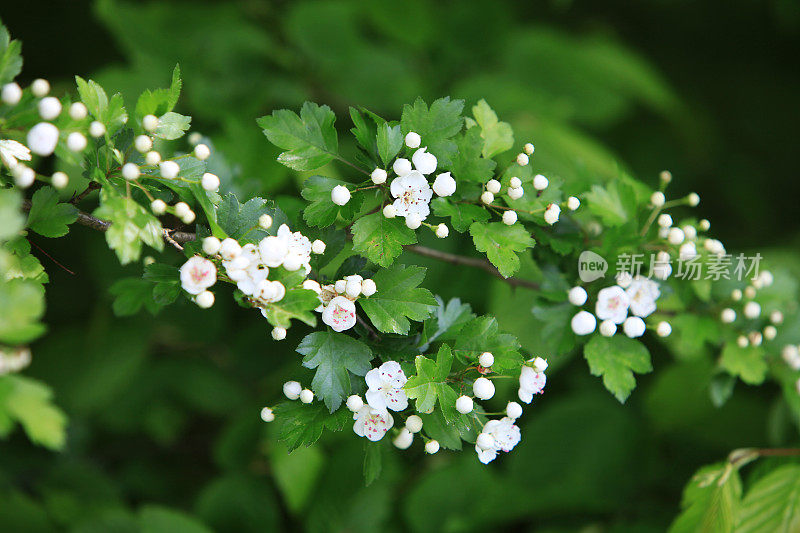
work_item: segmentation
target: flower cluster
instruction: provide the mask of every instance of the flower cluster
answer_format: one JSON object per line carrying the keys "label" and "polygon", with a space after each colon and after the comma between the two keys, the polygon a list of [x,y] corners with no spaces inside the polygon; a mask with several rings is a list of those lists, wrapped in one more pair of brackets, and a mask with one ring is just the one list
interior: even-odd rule
{"label": "flower cluster", "polygon": [[[622,325],[623,331],[630,339],[642,336],[647,328],[643,319],[656,311],[656,302],[661,295],[659,283],[651,279],[638,276],[634,278],[627,274],[621,274],[617,280],[617,284],[598,291],[594,314],[583,310],[574,315],[571,321],[572,331],[578,335],[588,335],[595,331],[598,319],[600,335],[611,337],[617,332],[618,325]],[[568,294],[568,299],[574,306],[584,306],[589,296],[583,287],[573,287]],[[655,328],[660,337],[671,334],[671,326],[666,322],[660,322]]]}
{"label": "flower cluster", "polygon": [[356,314],[355,301],[361,296],[369,297],[377,292],[377,286],[372,279],[365,279],[361,276],[356,274],[337,280],[331,284],[321,285],[313,280],[306,280],[303,285],[304,288],[315,291],[319,295],[320,304],[315,310],[321,313],[323,322],[337,332],[344,331],[353,327],[357,321]]}

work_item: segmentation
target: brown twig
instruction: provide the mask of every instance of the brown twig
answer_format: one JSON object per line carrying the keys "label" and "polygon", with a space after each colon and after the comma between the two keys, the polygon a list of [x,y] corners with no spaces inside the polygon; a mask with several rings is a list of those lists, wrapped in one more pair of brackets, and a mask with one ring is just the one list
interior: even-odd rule
{"label": "brown twig", "polygon": [[453,264],[469,266],[483,270],[514,287],[522,287],[535,290],[539,290],[539,284],[531,281],[512,277],[506,277],[501,274],[494,265],[485,259],[468,257],[458,255],[449,253],[419,245],[405,245],[404,249],[413,253]]}
{"label": "brown twig", "polygon": [[361,326],[365,328],[370,336],[375,340],[380,341],[381,337],[373,327],[365,320],[360,316],[356,314],[357,321]]}

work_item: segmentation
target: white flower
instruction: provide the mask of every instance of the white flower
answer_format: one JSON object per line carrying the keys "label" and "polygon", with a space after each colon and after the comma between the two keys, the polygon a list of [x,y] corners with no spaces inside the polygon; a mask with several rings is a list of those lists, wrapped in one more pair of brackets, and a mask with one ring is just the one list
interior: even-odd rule
{"label": "white flower", "polygon": [[534,369],[528,366],[522,366],[521,373],[519,379],[519,385],[518,396],[520,400],[527,404],[531,402],[534,394],[541,394],[546,384],[546,375],[542,372],[538,372]]}
{"label": "white flower", "polygon": [[630,272],[624,271],[617,274],[616,279],[617,285],[622,288],[626,289],[630,286],[634,279]]}
{"label": "white flower", "polygon": [[[145,156],[145,163],[152,166],[157,165],[161,160],[161,154],[157,151],[149,151]],[[90,127],[90,134],[91,132],[91,125]],[[91,134],[95,137],[97,135]]]}
{"label": "white flower", "polygon": [[672,331],[672,327],[667,321],[662,321],[658,323],[656,331],[659,337],[668,337]]}
{"label": "white flower", "polygon": [[433,186],[433,190],[439,197],[446,197],[452,195],[456,190],[456,180],[452,177],[450,172],[445,172],[438,175],[434,181]]}
{"label": "white flower", "polygon": [[432,154],[426,151],[428,147],[424,147],[415,151],[412,157],[412,161],[416,170],[425,175],[429,175],[436,171],[437,165],[437,158]]}
{"label": "white flower", "polygon": [[576,335],[587,335],[593,332],[596,326],[596,317],[587,311],[579,311],[571,320],[571,328]]}
{"label": "white flower", "polygon": [[319,239],[315,239],[311,244],[311,249],[312,253],[319,255],[324,254],[326,247],[326,243]]}
{"label": "white flower", "polygon": [[31,160],[30,150],[24,145],[14,140],[7,139],[5,140],[0,140],[0,159],[4,165],[10,169],[14,167],[18,164],[18,160],[22,160],[27,161]]}
{"label": "white flower", "polygon": [[430,211],[429,206],[433,193],[425,177],[418,171],[412,171],[402,176],[394,179],[390,186],[391,195],[396,199],[393,204],[396,214],[400,216],[406,217],[411,214],[417,214],[422,221],[429,215]]}
{"label": "white flower", "polygon": [[194,256],[185,262],[180,269],[180,278],[183,289],[190,294],[197,295],[201,293],[213,285],[217,279],[217,270],[215,265],[209,260],[199,256]]}
{"label": "white flower", "polygon": [[363,399],[357,395],[352,395],[347,398],[346,403],[346,407],[353,412],[359,411],[364,405]]}
{"label": "white flower", "polygon": [[371,175],[371,179],[374,184],[379,185],[385,183],[387,179],[387,173],[384,169],[377,167],[372,171]]}
{"label": "white flower", "polygon": [[710,228],[710,223],[711,222],[706,219],[701,219],[698,224],[698,228],[702,231],[708,231]]}
{"label": "white flower", "polygon": [[39,101],[38,105],[38,109],[40,117],[45,120],[54,120],[59,116],[62,110],[61,102],[56,97],[48,96]]}
{"label": "white flower", "polygon": [[745,304],[744,309],[744,316],[750,319],[754,319],[758,317],[761,313],[761,308],[759,304],[754,301],[750,301]]}
{"label": "white flower", "polygon": [[151,209],[155,215],[163,215],[166,211],[167,205],[164,201],[160,199],[155,199],[151,204]]}
{"label": "white flower", "polygon": [[534,152],[535,148],[533,144],[531,143],[526,143],[524,146],[524,152],[528,155],[532,155]]}
{"label": "white flower", "polygon": [[660,191],[655,191],[657,192],[652,193],[650,200],[651,204],[656,207],[660,207],[664,205],[666,200],[664,193]]}
{"label": "white flower", "polygon": [[580,201],[577,197],[573,196],[570,196],[567,201],[567,207],[572,211],[573,211],[577,210],[580,206]]}
{"label": "white flower", "polygon": [[782,350],[782,357],[788,366],[794,370],[800,370],[800,351],[797,346],[793,345],[786,345]]}
{"label": "white flower", "polygon": [[510,226],[516,223],[518,218],[517,212],[512,210],[508,210],[503,213],[502,218],[503,223]]}
{"label": "white flower", "polygon": [[414,439],[413,434],[408,429],[404,428],[400,432],[393,441],[394,446],[402,450],[408,449],[412,444]]}
{"label": "white flower", "polygon": [[402,158],[397,158],[393,164],[392,168],[395,173],[400,177],[405,175],[412,171],[412,167],[411,163],[408,159]]}
{"label": "white flower", "polygon": [[33,81],[31,85],[31,90],[34,96],[41,98],[45,96],[49,93],[50,89],[50,84],[46,79],[38,78]]}
{"label": "white flower", "polygon": [[545,372],[549,365],[546,360],[541,357],[536,357],[533,361],[532,366],[535,371],[540,373]]}
{"label": "white flower", "polygon": [[420,227],[422,223],[422,219],[417,213],[412,213],[407,215],[405,220],[406,226],[410,229],[415,230]]}
{"label": "white flower", "polygon": [[426,442],[424,448],[426,453],[431,454],[431,455],[437,453],[440,449],[440,443],[436,440],[428,440],[430,441]]}
{"label": "white flower", "polygon": [[441,239],[448,237],[449,233],[449,229],[447,225],[443,223],[440,223],[436,228],[435,233],[438,238],[443,238]]}
{"label": "white flower", "polygon": [[736,313],[734,309],[730,308],[725,308],[721,313],[720,318],[723,323],[733,323],[736,319]]}
{"label": "white flower", "polygon": [[768,340],[774,340],[777,335],[777,330],[775,326],[769,325],[764,328],[763,333],[764,338]]}
{"label": "white flower", "polygon": [[363,278],[357,274],[352,276],[348,276],[345,278],[346,282],[345,293],[348,297],[355,299],[361,294],[362,288],[362,284]]}
{"label": "white flower", "polygon": [[201,184],[204,190],[209,191],[217,191],[220,186],[220,181],[219,177],[212,173],[205,172],[202,176],[201,180]]}
{"label": "white flower", "polygon": [[421,138],[419,134],[410,130],[405,137],[405,143],[408,148],[415,149],[419,147],[421,143]]}
{"label": "white flower", "polygon": [[387,409],[402,411],[408,407],[408,398],[403,388],[407,381],[407,378],[401,369],[400,364],[394,361],[389,361],[376,368],[372,369],[364,376],[368,389],[365,396],[370,407],[381,413],[385,413]]}
{"label": "white flower", "polygon": [[367,297],[371,296],[377,292],[377,287],[375,282],[371,279],[367,279],[362,282],[361,287],[362,294]]}
{"label": "white flower", "polygon": [[455,403],[456,410],[460,413],[465,414],[471,413],[474,407],[474,402],[469,396],[463,395],[458,397]]}
{"label": "white flower", "polygon": [[289,381],[284,383],[283,388],[283,392],[286,397],[290,400],[294,400],[298,399],[302,391],[302,387],[300,383],[296,381]]}
{"label": "white flower", "polygon": [[533,185],[535,189],[541,191],[547,188],[549,184],[549,180],[543,175],[539,174],[534,177],[533,181]]}
{"label": "white flower", "polygon": [[741,348],[745,348],[749,345],[749,341],[747,337],[743,335],[740,335],[737,339],[737,345]]}
{"label": "white flower", "polygon": [[159,170],[162,177],[166,179],[173,179],[177,177],[180,171],[180,166],[175,161],[167,160],[169,161],[164,161],[159,164]]}
{"label": "white flower", "polygon": [[524,194],[524,189],[521,187],[511,187],[508,191],[508,195],[511,199],[515,200],[521,198]]}
{"label": "white flower", "polygon": [[473,394],[478,398],[482,400],[486,400],[490,399],[494,396],[495,392],[495,387],[491,380],[484,377],[478,377],[473,384]]}
{"label": "white flower", "polygon": [[528,165],[529,161],[529,157],[525,153],[521,153],[517,155],[516,159],[516,163],[521,166],[525,166]]}
{"label": "white flower", "polygon": [[681,244],[685,239],[685,235],[682,229],[676,227],[672,227],[667,235],[667,239],[670,244],[677,245]]}
{"label": "white flower", "polygon": [[234,239],[230,238],[225,238],[221,243],[220,247],[219,252],[223,259],[227,260],[231,260],[239,256],[242,252],[242,248],[238,242]]}
{"label": "white flower", "polygon": [[689,194],[686,198],[687,198],[687,201],[690,206],[695,207],[700,204],[700,197],[698,194],[693,192]]}
{"label": "white flower", "polygon": [[334,331],[339,332],[352,328],[356,322],[356,315],[355,304],[350,300],[342,296],[338,296],[333,298],[325,308],[322,314],[322,318],[323,322],[331,327]]}
{"label": "white flower", "polygon": [[672,217],[668,214],[665,213],[658,216],[657,222],[658,226],[664,228],[668,228],[672,226],[673,222]]}
{"label": "white flower", "polygon": [[483,203],[488,205],[491,204],[494,200],[494,194],[489,191],[485,191],[481,194],[480,198]]}
{"label": "white flower", "polygon": [[559,220],[560,212],[560,207],[555,204],[549,204],[546,209],[544,215],[545,222],[551,225],[555,224]]}
{"label": "white flower", "polygon": [[653,313],[656,309],[656,301],[660,295],[659,283],[645,278],[637,277],[628,288],[626,292],[628,297],[631,314],[641,317],[646,317]]}
{"label": "white flower", "polygon": [[0,94],[0,99],[6,104],[12,106],[16,105],[21,100],[22,94],[22,90],[18,84],[13,82],[3,85],[2,90]]}
{"label": "white flower", "polygon": [[283,239],[276,236],[268,236],[261,240],[258,247],[261,258],[265,265],[269,267],[274,268],[282,265],[288,253],[288,239]]}
{"label": "white flower", "polygon": [[490,352],[484,352],[479,356],[478,361],[480,365],[485,368],[488,368],[492,366],[494,362],[494,355]]}
{"label": "white flower", "polygon": [[387,204],[382,210],[383,216],[390,219],[395,217],[397,214],[395,207],[391,204]]}
{"label": "white flower", "polygon": [[[277,231],[277,237],[286,243],[287,251],[283,261],[283,265],[288,271],[296,270],[302,265],[307,265],[310,261],[312,250],[312,242],[300,232],[292,232],[286,224],[282,224]],[[310,266],[306,269],[311,270]],[[298,268],[289,268],[294,266]]]}
{"label": "white flower", "polygon": [[145,130],[150,131],[155,131],[158,127],[159,123],[159,119],[155,115],[149,114],[143,117],[142,121],[142,125]]}
{"label": "white flower", "polygon": [[393,425],[394,421],[392,416],[387,412],[382,413],[372,408],[368,405],[364,405],[361,409],[354,413],[353,417],[355,421],[353,429],[358,436],[365,437],[371,441],[379,441]]}
{"label": "white flower", "polygon": [[[495,459],[499,451],[508,452],[512,450],[521,440],[521,433],[519,427],[514,424],[514,420],[508,417],[505,417],[499,420],[491,420],[485,424],[481,434],[486,436],[480,437],[475,448],[479,459],[482,463],[487,464]],[[480,445],[489,446],[485,448]]]}
{"label": "white flower", "polygon": [[417,433],[421,430],[423,426],[423,422],[421,418],[417,415],[410,415],[407,419],[405,425],[406,429],[412,433]]}
{"label": "white flower", "polygon": [[273,411],[272,409],[268,407],[264,407],[261,411],[261,419],[265,422],[271,422],[275,420],[275,416]]}
{"label": "white flower", "polygon": [[692,240],[696,239],[697,235],[697,231],[695,227],[690,225],[684,225],[682,228],[687,239]]}
{"label": "white flower", "polygon": [[121,173],[123,177],[128,180],[133,180],[138,178],[140,174],[139,167],[135,163],[129,162],[122,166]]}
{"label": "white flower", "polygon": [[67,186],[69,182],[69,178],[67,174],[58,170],[57,172],[53,173],[52,178],[52,185],[58,189],[62,189]]}
{"label": "white flower", "polygon": [[599,327],[599,331],[602,336],[609,337],[613,336],[617,330],[617,325],[613,321],[609,320],[605,320],[600,323]]}
{"label": "white flower", "polygon": [[500,193],[501,187],[501,185],[499,181],[495,179],[490,179],[486,184],[486,189],[494,194],[496,194]]}
{"label": "white flower", "polygon": [[30,150],[38,155],[44,156],[48,156],[53,153],[58,142],[59,132],[58,128],[52,124],[45,122],[40,122],[33,127],[28,133],[27,138],[27,143]]}
{"label": "white flower", "polygon": [[314,394],[310,389],[303,389],[300,394],[299,398],[302,403],[309,404],[313,402]]}
{"label": "white flower", "polygon": [[772,323],[778,325],[783,323],[784,318],[783,313],[777,310],[771,312],[769,318]]}
{"label": "white flower", "polygon": [[506,413],[509,418],[513,420],[517,419],[521,416],[523,411],[521,406],[517,402],[509,401],[506,408]]}
{"label": "white flower", "polygon": [[[89,133],[92,137],[97,138],[103,136],[106,132],[106,128],[104,124],[98,121],[94,121],[90,123],[89,129]],[[155,164],[153,163],[147,163],[150,164]]]}
{"label": "white flower", "polygon": [[[282,327],[277,326],[272,329],[271,335],[274,340],[279,341],[285,339],[287,334],[287,330]],[[307,401],[303,403],[308,403]]]}
{"label": "white flower", "polygon": [[153,142],[151,137],[147,135],[138,135],[134,140],[134,146],[139,153],[145,153],[151,150],[153,146]]}
{"label": "white flower", "polygon": [[518,188],[522,186],[522,183],[519,177],[513,176],[515,177],[510,178],[509,183],[509,187],[512,188]]}
{"label": "white flower", "polygon": [[629,304],[629,296],[620,286],[612,286],[600,290],[598,294],[598,298],[595,311],[598,318],[602,320],[611,320],[617,324],[623,323],[627,315]]}
{"label": "white flower", "polygon": [[641,336],[644,334],[646,327],[644,321],[640,318],[636,316],[631,316],[626,319],[623,324],[623,330],[626,335],[631,338],[636,338]]}
{"label": "white flower", "polygon": [[568,291],[568,299],[571,304],[576,306],[580,306],[584,304],[588,297],[586,290],[581,287],[577,286],[572,288]]}
{"label": "white flower", "polygon": [[201,308],[205,309],[209,308],[214,305],[215,298],[213,293],[209,291],[205,290],[197,295],[195,298],[195,303]]}
{"label": "white flower", "polygon": [[349,201],[351,197],[351,194],[348,188],[342,185],[337,185],[332,189],[331,194],[331,198],[333,203],[337,205],[342,206],[346,205]]}

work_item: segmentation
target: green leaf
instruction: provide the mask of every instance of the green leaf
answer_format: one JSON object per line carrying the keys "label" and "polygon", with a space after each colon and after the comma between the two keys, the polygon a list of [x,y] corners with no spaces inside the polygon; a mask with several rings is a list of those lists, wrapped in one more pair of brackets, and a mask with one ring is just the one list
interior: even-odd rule
{"label": "green leaf", "polygon": [[350,129],[357,142],[371,157],[375,157],[376,153],[376,145],[375,140],[376,136],[376,132],[368,122],[364,118],[360,111],[354,107],[350,107],[349,112],[352,120],[355,127]]}
{"label": "green leaf", "polygon": [[138,260],[141,254],[142,242],[159,251],[163,251],[163,231],[160,221],[131,198],[118,196],[107,188],[103,188],[100,197],[100,206],[94,212],[95,216],[110,221],[111,225],[106,232],[106,240],[110,248],[115,251],[121,263],[125,264]]}
{"label": "green leaf", "polygon": [[636,217],[636,197],[634,189],[626,182],[619,180],[609,182],[608,186],[593,185],[591,191],[585,194],[585,202],[592,213],[600,217],[607,226],[619,226]]}
{"label": "green leaf", "polygon": [[65,441],[66,416],[52,402],[52,392],[47,386],[37,381],[17,375],[5,375],[0,378],[0,414],[8,417],[21,425],[32,442],[53,449],[61,449]]}
{"label": "green leaf", "polygon": [[459,204],[452,202],[446,198],[435,198],[430,205],[435,215],[439,217],[450,217],[452,227],[457,231],[462,233],[468,230],[470,226],[475,222],[487,222],[491,217],[489,211],[480,206],[472,204]]}
{"label": "green leaf", "polygon": [[312,327],[316,326],[316,317],[312,311],[319,306],[319,299],[317,293],[313,291],[299,288],[293,288],[287,290],[283,299],[278,302],[267,304],[265,308],[266,317],[270,324],[277,327],[289,328],[291,325],[291,320],[296,319],[301,321]]}
{"label": "green leaf", "polygon": [[462,450],[462,439],[467,438],[474,441],[477,435],[470,434],[467,425],[467,417],[452,409],[457,418],[447,420],[442,410],[435,410],[429,414],[421,414],[424,430],[427,436],[438,441],[443,448],[454,450]]}
{"label": "green leaf", "polygon": [[460,299],[456,298],[451,299],[445,306],[443,301],[439,296],[435,296],[438,306],[435,313],[428,319],[424,321],[422,334],[420,341],[419,351],[424,353],[428,349],[429,345],[445,333],[451,331],[457,331],[475,317],[469,304],[462,303]]}
{"label": "green leaf", "polygon": [[486,253],[488,259],[504,277],[511,277],[520,267],[520,260],[517,254],[534,246],[535,242],[529,233],[521,223],[510,226],[506,225],[501,222],[485,223],[476,222],[471,225],[469,229],[476,247],[480,251]]}
{"label": "green leaf", "polygon": [[342,207],[332,202],[331,195],[332,189],[338,185],[349,186],[350,184],[344,181],[320,176],[312,176],[305,181],[301,194],[304,199],[310,202],[303,211],[303,217],[309,225],[324,228],[332,225],[340,215],[343,221],[349,223],[356,215],[360,207],[361,201],[353,199]]}
{"label": "green leaf", "polygon": [[16,236],[24,228],[25,222],[25,218],[21,211],[22,201],[22,196],[18,190],[14,189],[0,189],[0,241],[8,240]]}
{"label": "green leaf", "polygon": [[153,290],[154,288],[152,283],[146,280],[138,278],[125,278],[115,282],[110,288],[109,291],[115,298],[112,304],[112,310],[116,316],[130,316],[139,312],[143,307],[153,314],[157,312],[159,306],[154,298]]}
{"label": "green leaf", "polygon": [[481,353],[488,351],[494,355],[495,361],[492,368],[498,372],[508,369],[517,368],[523,363],[523,357],[519,350],[520,346],[518,340],[513,335],[501,332],[496,318],[489,316],[474,317],[460,328],[452,328],[438,338],[443,341],[453,341],[453,351],[475,362]]}
{"label": "green leaf", "polygon": [[389,167],[392,161],[398,154],[402,148],[404,143],[404,137],[402,133],[400,125],[391,126],[388,122],[377,125],[377,146],[378,152],[386,168]]}
{"label": "green leaf", "polygon": [[762,384],[766,376],[767,366],[764,349],[759,346],[748,346],[744,348],[739,347],[735,342],[728,342],[724,347],[720,359],[720,366],[733,376],[737,376],[745,383],[752,385],[757,385]]}
{"label": "green leaf", "polygon": [[[252,198],[242,205],[233,193],[229,193],[221,201],[216,214],[218,226],[230,237],[242,241],[257,242],[269,235],[274,235],[281,225],[288,222],[286,215],[272,201],[257,197]],[[269,214],[273,219],[273,224],[269,230],[262,230],[258,224],[259,217],[264,214]]]}
{"label": "green leaf", "polygon": [[149,114],[157,116],[161,116],[173,110],[179,98],[182,86],[180,66],[176,65],[173,71],[171,84],[169,89],[161,88],[153,90],[146,90],[139,96],[136,106],[136,115],[141,118]]}
{"label": "green leaf", "polygon": [[68,226],[77,220],[78,210],[70,203],[59,203],[58,191],[51,187],[42,187],[33,194],[31,201],[31,207],[28,217],[27,226],[34,231],[45,237],[61,237],[69,232]]}
{"label": "green leaf", "polygon": [[139,512],[139,521],[141,533],[213,533],[206,526],[191,516],[182,512],[165,507],[153,505],[148,505],[141,508]]}
{"label": "green leaf", "polygon": [[45,307],[43,286],[37,282],[20,278],[0,282],[0,337],[0,342],[12,345],[29,343],[44,332],[45,326],[39,322],[44,312]]}
{"label": "green leaf", "polygon": [[670,533],[713,533],[733,531],[735,524],[741,496],[741,482],[738,471],[728,463],[720,463],[701,468],[694,476],[685,489],[681,506],[683,510],[669,529]]}
{"label": "green leaf", "polygon": [[300,402],[285,402],[275,407],[276,420],[279,424],[279,440],[285,444],[290,452],[301,446],[309,446],[313,444],[321,437],[323,430],[340,431],[348,424],[352,425],[353,418],[351,412],[347,409],[340,409],[332,414],[319,402],[304,405]]}
{"label": "green leaf", "polygon": [[482,157],[482,151],[484,144],[480,132],[476,127],[463,132],[465,133],[456,138],[457,153],[452,157],[452,163],[449,168],[453,173],[456,180],[461,181],[470,181],[484,183],[493,177],[496,164],[494,160]]}
{"label": "green leaf", "polygon": [[364,446],[364,463],[363,470],[366,486],[370,485],[379,478],[382,470],[382,464],[383,446],[381,442],[371,442],[367,440]]}
{"label": "green leaf", "polygon": [[471,108],[476,122],[480,128],[480,136],[484,139],[484,144],[482,149],[483,157],[490,158],[498,154],[509,150],[513,147],[514,141],[513,131],[509,123],[499,121],[496,114],[483,98],[476,105]]}
{"label": "green leaf", "polygon": [[353,250],[367,257],[371,261],[383,267],[389,267],[402,252],[404,245],[414,244],[417,240],[415,232],[407,227],[401,218],[388,219],[378,212],[360,218],[352,225],[351,230],[353,237]]}
{"label": "green leaf", "polygon": [[413,105],[406,104],[403,109],[401,120],[402,133],[404,135],[411,131],[418,133],[422,139],[422,146],[427,146],[428,151],[437,156],[441,166],[448,166],[457,151],[456,145],[451,138],[458,134],[463,125],[463,118],[461,114],[464,104],[463,100],[451,100],[448,96],[436,100],[429,108],[421,98],[417,98]]}
{"label": "green leaf", "polygon": [[182,115],[171,111],[159,117],[158,125],[153,135],[156,137],[167,140],[174,140],[183,136],[190,127],[191,123],[191,117]]}
{"label": "green leaf", "polygon": [[595,376],[602,376],[604,385],[620,402],[624,403],[636,385],[634,373],[646,373],[653,371],[648,350],[642,343],[630,338],[619,335],[608,337],[594,335],[584,347],[584,356],[588,362],[591,374]]}
{"label": "green leaf", "polygon": [[21,54],[21,50],[22,46],[20,41],[10,39],[10,34],[5,26],[0,25],[0,86],[10,82],[21,72],[23,61]]}
{"label": "green leaf", "polygon": [[109,136],[113,136],[127,121],[128,117],[125,111],[124,104],[122,96],[118,93],[109,98],[101,86],[92,80],[87,81],[76,75],[76,81],[80,98],[92,115],[99,121],[105,125]]}
{"label": "green leaf", "polygon": [[315,170],[327,164],[338,156],[338,138],[334,127],[335,115],[328,106],[321,106],[307,101],[301,109],[300,116],[289,110],[276,110],[269,116],[261,117],[258,121],[269,141],[285,151],[279,155],[278,161],[294,170],[305,171]]}
{"label": "green leaf", "polygon": [[455,404],[458,394],[447,382],[455,356],[448,345],[442,344],[434,361],[422,355],[415,357],[416,375],[409,377],[405,387],[408,398],[416,400],[415,407],[419,413],[429,414],[433,412],[436,403],[438,402],[446,420],[453,420],[458,417],[458,413],[455,409]]}
{"label": "green leaf", "polygon": [[429,317],[438,304],[432,294],[426,289],[418,287],[425,277],[425,267],[396,265],[390,268],[379,270],[373,278],[377,287],[377,293],[367,298],[360,298],[358,302],[371,321],[379,331],[387,333],[407,334],[410,328],[410,320],[421,321]]}
{"label": "green leaf", "polygon": [[756,482],[747,492],[742,502],[738,515],[737,533],[781,532],[787,533],[800,531],[800,464],[790,464],[777,468]]}
{"label": "green leaf", "polygon": [[351,390],[350,373],[359,376],[364,376],[371,367],[370,362],[373,356],[368,346],[361,342],[347,335],[329,330],[311,333],[302,340],[296,351],[304,356],[302,364],[308,369],[317,369],[311,384],[315,395],[324,401],[329,410],[333,413],[341,405],[343,398],[349,395]]}

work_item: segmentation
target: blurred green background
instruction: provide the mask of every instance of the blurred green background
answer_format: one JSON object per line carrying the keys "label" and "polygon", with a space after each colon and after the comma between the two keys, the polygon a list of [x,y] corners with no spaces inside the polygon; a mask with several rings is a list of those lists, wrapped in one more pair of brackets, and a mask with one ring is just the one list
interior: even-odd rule
{"label": "blurred green background", "polygon": [[[3,4],[0,17],[24,46],[23,82],[48,76],[58,90],[73,90],[72,75],[91,77],[132,102],[144,88],[166,85],[175,62],[181,62],[185,90],[178,111],[194,116],[193,129],[207,135],[227,161],[218,169],[227,187],[242,194],[278,197],[290,212],[300,179],[273,161],[276,153],[255,124],[255,117],[311,99],[334,107],[341,133],[350,127],[347,106],[363,105],[387,118],[398,118],[403,102],[448,95],[473,103],[484,97],[515,129],[517,143],[536,143],[535,169],[571,180],[600,180],[616,174],[619,166],[652,185],[661,169],[673,170],[673,193],[700,192],[702,214],[730,250],[780,248],[789,251],[798,241],[796,157],[800,85],[800,3],[791,0],[704,2],[694,0],[502,2],[404,1],[269,2],[256,0],[222,2],[32,1]],[[349,432],[326,436],[318,446],[288,455],[257,416],[261,406],[277,400],[281,383],[290,377],[309,381],[293,349],[306,330],[294,327],[287,342],[275,344],[262,320],[220,297],[212,313],[177,304],[160,315],[118,319],[111,314],[108,287],[122,275],[138,275],[140,267],[121,268],[98,235],[76,226],[65,240],[31,237],[33,244],[75,272],[72,276],[40,254],[49,275],[47,320],[51,333],[33,346],[34,362],[27,373],[50,382],[71,420],[66,451],[56,454],[32,447],[21,433],[0,445],[0,528],[6,531],[183,531],[266,531],[278,529],[318,531],[469,531],[506,529],[540,531],[662,531],[677,512],[681,488],[700,465],[723,458],[734,447],[795,442],[797,433],[772,387],[739,388],[723,409],[714,409],[705,390],[712,363],[706,359],[675,360],[653,346],[655,372],[643,378],[625,407],[618,404],[575,354],[557,356],[547,392],[523,417],[523,443],[491,467],[480,465],[472,451],[423,456],[418,446],[408,453],[385,453],[383,478],[364,489],[361,472],[363,442]],[[428,285],[445,297],[459,296],[479,311],[496,313],[532,353],[544,356],[526,292],[509,295],[507,287],[475,271],[458,272],[413,256],[401,259],[429,265]]]}

